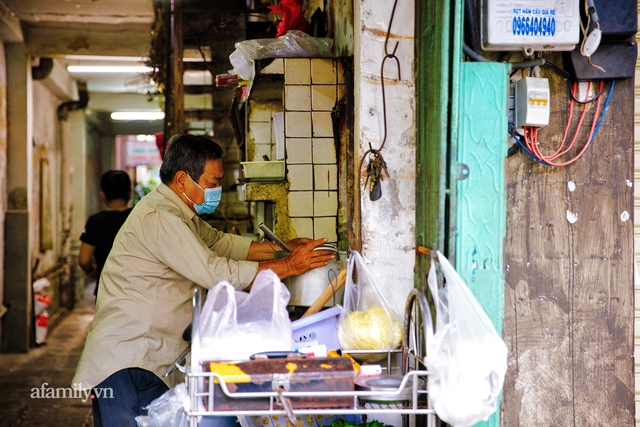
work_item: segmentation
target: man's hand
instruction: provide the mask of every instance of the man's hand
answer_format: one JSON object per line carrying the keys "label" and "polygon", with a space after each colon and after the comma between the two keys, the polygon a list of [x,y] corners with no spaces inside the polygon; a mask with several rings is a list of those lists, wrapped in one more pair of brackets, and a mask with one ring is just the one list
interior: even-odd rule
{"label": "man's hand", "polygon": [[301,275],[312,269],[325,266],[332,260],[335,259],[335,252],[328,250],[312,250],[328,242],[326,238],[315,240],[301,238],[292,240],[292,246],[297,245],[289,256],[281,260],[269,261],[260,263],[258,270],[270,269],[274,271],[278,276],[281,279],[291,276]]}
{"label": "man's hand", "polygon": [[292,251],[293,251],[297,248],[306,244],[313,241],[309,238],[295,238],[285,243],[288,248]]}

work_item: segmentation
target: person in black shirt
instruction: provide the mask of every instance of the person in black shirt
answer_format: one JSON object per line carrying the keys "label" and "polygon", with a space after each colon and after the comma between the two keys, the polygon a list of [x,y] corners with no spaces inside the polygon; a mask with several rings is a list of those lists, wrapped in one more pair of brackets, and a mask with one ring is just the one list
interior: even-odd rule
{"label": "person in black shirt", "polygon": [[93,294],[97,296],[100,275],[116,236],[132,209],[128,205],[132,195],[131,180],[126,172],[119,170],[110,170],[103,174],[101,181],[101,188],[100,197],[106,204],[108,209],[89,216],[80,238],[81,242],[78,258],[78,264],[88,276],[96,278],[96,286]]}

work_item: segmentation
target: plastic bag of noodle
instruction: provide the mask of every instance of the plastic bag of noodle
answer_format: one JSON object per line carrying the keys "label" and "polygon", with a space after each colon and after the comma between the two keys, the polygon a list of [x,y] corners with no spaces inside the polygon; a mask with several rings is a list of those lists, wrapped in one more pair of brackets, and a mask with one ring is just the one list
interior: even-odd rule
{"label": "plastic bag of noodle", "polygon": [[403,330],[397,316],[393,311],[368,271],[364,259],[356,250],[350,254],[348,261],[343,310],[338,321],[338,339],[342,350],[361,360],[372,361],[386,357],[386,353],[366,354],[350,353],[350,350],[376,350],[387,351],[397,348],[401,343]]}

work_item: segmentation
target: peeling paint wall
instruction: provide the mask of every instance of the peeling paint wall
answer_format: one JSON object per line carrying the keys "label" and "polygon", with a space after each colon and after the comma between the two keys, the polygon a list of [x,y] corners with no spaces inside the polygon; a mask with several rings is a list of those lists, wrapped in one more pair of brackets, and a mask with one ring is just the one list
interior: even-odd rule
{"label": "peeling paint wall", "polygon": [[[59,132],[57,114],[58,98],[40,81],[33,81],[33,101],[32,160],[31,191],[32,209],[29,244],[30,264],[37,267],[34,271],[34,279],[42,276],[59,267],[62,258],[61,253],[61,222],[59,205],[60,195],[59,177],[60,161],[57,153]],[[51,299],[51,304],[47,310],[52,317],[67,301],[63,293],[60,277],[51,279],[51,286],[46,290]]]}
{"label": "peeling paint wall", "polygon": [[[39,259],[38,269],[34,272],[36,276],[40,273],[54,267],[57,262],[60,238],[57,228],[58,220],[58,209],[53,208],[59,197],[56,172],[59,168],[56,150],[58,129],[56,111],[59,100],[40,82],[34,82],[33,87],[34,110],[33,129],[33,151],[32,155],[33,169],[33,184],[32,191],[33,209],[36,214],[32,217],[30,248],[32,266]],[[43,228],[49,226],[52,234],[53,247],[43,248],[42,236]],[[44,206],[46,218],[41,218],[42,200],[48,197],[51,209]],[[43,171],[42,163],[47,162],[48,167]],[[43,172],[49,174],[48,178],[41,175]]]}
{"label": "peeling paint wall", "polygon": [[[413,287],[415,244],[414,230],[415,218],[415,143],[414,122],[415,118],[414,49],[414,4],[410,2],[398,2],[387,47],[390,54],[398,43],[396,53],[399,63],[399,70],[395,60],[389,58],[384,65],[387,120],[387,138],[381,153],[387,165],[390,176],[382,181],[382,197],[375,202],[369,201],[368,190],[364,191],[361,198],[362,253],[369,265],[376,282],[397,312],[401,316],[408,293]],[[381,66],[385,53],[385,40],[394,3],[382,0],[366,0],[356,3],[355,16],[355,133],[358,164],[361,157],[369,148],[380,149],[384,136],[384,124],[381,80],[380,76]],[[362,187],[366,178],[365,169],[367,163],[365,159],[360,182]]]}

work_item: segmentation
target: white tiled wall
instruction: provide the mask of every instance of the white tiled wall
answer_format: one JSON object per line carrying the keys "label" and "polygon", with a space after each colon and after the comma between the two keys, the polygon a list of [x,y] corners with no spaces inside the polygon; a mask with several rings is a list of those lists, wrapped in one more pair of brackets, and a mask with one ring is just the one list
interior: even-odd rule
{"label": "white tiled wall", "polygon": [[333,123],[331,113],[337,102],[346,93],[344,76],[340,61],[332,58],[284,58],[285,79],[284,97],[287,174],[290,185],[289,202],[289,209],[292,225],[298,236],[306,236],[316,238],[327,237],[330,242],[337,243],[338,181],[338,172]]}
{"label": "white tiled wall", "polygon": [[272,122],[272,113],[282,111],[282,103],[277,101],[269,102],[260,101],[260,102],[250,100],[248,110],[247,145],[255,148],[247,159],[249,161],[262,161],[265,155],[272,160],[276,160],[276,141],[274,129]]}

